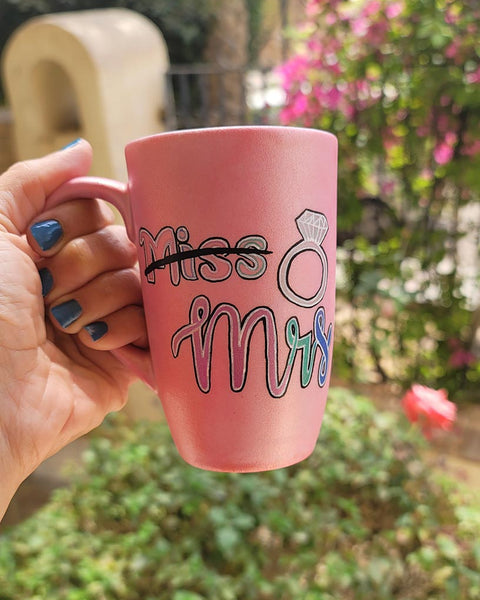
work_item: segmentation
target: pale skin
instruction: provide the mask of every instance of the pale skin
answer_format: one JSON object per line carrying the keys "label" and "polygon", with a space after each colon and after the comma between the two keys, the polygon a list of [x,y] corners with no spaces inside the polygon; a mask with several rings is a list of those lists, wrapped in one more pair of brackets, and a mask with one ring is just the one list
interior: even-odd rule
{"label": "pale skin", "polygon": [[[38,159],[16,164],[0,177],[0,520],[19,485],[44,460],[75,439],[98,426],[109,412],[119,410],[126,403],[128,387],[135,377],[109,351],[131,343],[145,349],[147,342],[135,248],[126,235],[124,227],[115,225],[111,210],[99,200],[75,200],[45,211],[45,202],[53,190],[70,178],[87,174],[93,154],[88,143],[82,140],[71,147]],[[31,233],[31,225],[54,218],[61,226],[62,236],[47,250],[42,250]],[[82,307],[81,316],[64,328],[52,317],[51,308],[73,299]],[[100,320],[107,325],[107,332],[95,341],[84,327]],[[48,269],[53,280],[45,297],[39,275],[39,269]]]}

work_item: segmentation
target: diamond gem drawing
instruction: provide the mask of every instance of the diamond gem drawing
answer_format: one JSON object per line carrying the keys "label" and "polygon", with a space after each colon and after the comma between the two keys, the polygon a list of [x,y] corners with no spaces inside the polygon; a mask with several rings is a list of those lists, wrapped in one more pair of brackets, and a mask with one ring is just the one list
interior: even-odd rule
{"label": "diamond gem drawing", "polygon": [[306,209],[296,220],[297,227],[305,241],[311,241],[320,246],[325,238],[328,231],[328,223],[324,214]]}

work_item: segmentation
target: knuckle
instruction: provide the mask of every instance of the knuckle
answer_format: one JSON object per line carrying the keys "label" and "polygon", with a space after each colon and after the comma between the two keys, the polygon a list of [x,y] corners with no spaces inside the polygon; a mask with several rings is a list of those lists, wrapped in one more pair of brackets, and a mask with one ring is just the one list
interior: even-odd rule
{"label": "knuckle", "polygon": [[93,254],[90,246],[84,238],[75,238],[70,241],[67,247],[68,257],[69,261],[73,261],[78,266],[86,264],[93,258],[92,254]]}
{"label": "knuckle", "polygon": [[39,198],[43,199],[43,188],[39,174],[32,166],[28,160],[23,162],[17,162],[8,169],[7,176],[11,181],[15,192],[22,195],[24,199],[31,202]]}
{"label": "knuckle", "polygon": [[121,225],[110,225],[99,232],[99,240],[102,246],[103,252],[110,254],[115,261],[127,266],[133,265],[136,261],[137,255],[135,246],[128,238],[126,234],[125,227]]}

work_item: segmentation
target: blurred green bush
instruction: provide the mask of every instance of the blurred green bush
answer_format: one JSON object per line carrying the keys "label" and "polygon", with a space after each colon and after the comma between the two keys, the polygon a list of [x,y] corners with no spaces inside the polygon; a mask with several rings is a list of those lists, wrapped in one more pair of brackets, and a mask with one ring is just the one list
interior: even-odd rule
{"label": "blurred green bush", "polygon": [[350,310],[336,328],[336,360],[353,379],[374,376],[376,380],[394,380],[406,387],[416,381],[432,387],[446,387],[453,400],[479,400],[480,354],[478,343],[480,316],[479,226],[480,167],[480,55],[476,41],[480,33],[480,5],[478,0],[330,0],[307,0],[305,8],[305,22],[292,33],[297,51],[280,69],[287,101],[280,115],[281,123],[326,129],[339,136],[339,184],[338,197],[339,263],[343,270],[342,284],[338,287],[339,305]]}
{"label": "blurred green bush", "polygon": [[317,449],[309,459],[296,466],[268,473],[243,475],[211,473],[187,466],[178,456],[165,425],[142,423],[129,425],[117,417],[105,425],[85,455],[83,471],[75,473],[71,487],[57,491],[51,501],[41,511],[0,538],[0,600],[60,600],[249,600],[357,600],[480,599],[480,510],[461,499],[458,489],[433,476],[428,465],[419,457],[420,437],[400,416],[378,412],[369,401],[344,389],[331,389],[329,403]]}

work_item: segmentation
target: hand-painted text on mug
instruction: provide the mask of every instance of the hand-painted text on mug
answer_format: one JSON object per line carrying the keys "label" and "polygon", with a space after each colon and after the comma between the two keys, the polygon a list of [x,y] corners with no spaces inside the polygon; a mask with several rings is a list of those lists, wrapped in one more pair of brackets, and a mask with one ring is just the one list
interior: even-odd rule
{"label": "hand-painted text on mug", "polygon": [[181,279],[194,281],[200,278],[206,281],[215,282],[225,281],[231,276],[234,262],[236,273],[243,279],[256,279],[262,276],[267,266],[265,256],[271,253],[267,248],[267,242],[262,236],[256,235],[246,236],[237,241],[234,247],[230,246],[228,240],[222,237],[214,237],[203,241],[196,250],[189,243],[190,234],[186,226],[181,226],[175,231],[171,226],[163,227],[154,237],[147,229],[142,227],[139,232],[139,244],[144,249],[145,269],[145,275],[148,282],[154,284],[156,280],[155,271],[169,266],[171,284],[176,286],[180,284]]}
{"label": "hand-painted text on mug", "polygon": [[[173,357],[178,358],[183,341],[190,341],[195,377],[200,390],[206,394],[211,390],[212,348],[217,324],[222,317],[228,324],[228,347],[230,366],[230,386],[233,392],[240,392],[246,384],[252,334],[258,325],[263,326],[265,342],[266,382],[269,394],[277,399],[285,394],[291,380],[296,358],[300,357],[300,384],[303,389],[311,383],[316,363],[318,370],[317,383],[322,388],[327,381],[333,341],[332,322],[328,323],[325,308],[319,305],[325,296],[328,282],[328,265],[327,256],[322,244],[328,232],[328,222],[324,214],[306,209],[295,221],[302,238],[287,250],[279,264],[277,275],[277,283],[282,296],[291,303],[303,309],[316,307],[310,330],[301,334],[298,316],[290,317],[285,326],[285,338],[288,348],[285,366],[280,373],[278,330],[274,311],[268,306],[257,306],[242,317],[237,307],[229,303],[221,303],[212,309],[208,298],[204,295],[195,296],[190,306],[189,321],[174,333],[171,342]],[[224,237],[210,238],[204,241],[195,250],[189,242],[190,233],[184,225],[175,229],[167,225],[154,236],[145,228],[140,228],[139,241],[144,250],[145,276],[149,283],[155,283],[155,271],[169,266],[170,282],[177,287],[182,280],[217,282],[224,281],[232,275],[234,269],[241,279],[259,279],[267,270],[267,255],[272,254],[264,237],[259,235],[250,235],[242,238],[232,247]],[[318,256],[321,266],[316,292],[311,296],[304,296],[292,286],[290,271],[293,263],[301,259],[304,252],[313,252]]]}
{"label": "hand-painted text on mug", "polygon": [[318,349],[320,356],[318,383],[322,388],[326,381],[330,357],[330,348],[332,340],[332,324],[325,330],[325,311],[323,307],[318,308],[314,317],[313,330],[301,336],[297,317],[291,317],[286,325],[285,337],[289,348],[289,353],[283,373],[279,375],[278,354],[278,340],[277,327],[273,310],[267,307],[258,307],[252,310],[242,319],[237,308],[231,304],[224,303],[217,306],[211,312],[210,301],[204,296],[198,296],[193,300],[190,311],[190,322],[175,333],[172,339],[172,350],[174,357],[178,356],[182,342],[190,338],[195,374],[198,386],[202,392],[209,393],[211,384],[211,363],[213,339],[216,325],[223,316],[227,318],[229,331],[230,381],[232,391],[237,392],[242,391],[247,378],[250,341],[253,331],[259,323],[263,324],[265,337],[266,377],[267,387],[271,396],[280,397],[284,395],[290,381],[297,353],[301,353],[301,386],[306,387],[311,381],[316,357]]}

